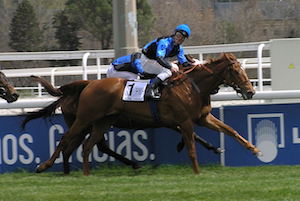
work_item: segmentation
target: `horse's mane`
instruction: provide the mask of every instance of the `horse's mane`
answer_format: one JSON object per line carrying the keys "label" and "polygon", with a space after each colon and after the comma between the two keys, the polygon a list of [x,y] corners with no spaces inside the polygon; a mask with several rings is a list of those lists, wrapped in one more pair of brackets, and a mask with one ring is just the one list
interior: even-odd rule
{"label": "horse's mane", "polygon": [[207,65],[214,63],[215,64],[220,62],[225,59],[230,60],[228,61],[232,61],[236,60],[236,57],[231,53],[221,53],[221,55],[217,58],[211,58],[211,57],[207,59],[206,60],[207,64],[206,62]]}
{"label": "horse's mane", "polygon": [[[213,58],[211,57],[205,60],[206,62],[205,64],[201,64],[197,65],[198,68],[204,66],[205,66],[209,68],[212,64],[215,65],[222,62],[223,60],[227,60],[232,61],[236,60],[236,57],[231,53],[221,53],[221,55],[217,58]],[[186,75],[183,71],[188,70],[195,67],[192,66],[192,65],[189,67],[184,67],[180,66],[181,73],[176,73],[172,75],[168,82],[170,84],[178,84],[182,82],[187,79]],[[191,55],[187,54],[186,56],[185,54],[186,59],[190,62],[192,63],[194,62],[193,58],[194,59]]]}

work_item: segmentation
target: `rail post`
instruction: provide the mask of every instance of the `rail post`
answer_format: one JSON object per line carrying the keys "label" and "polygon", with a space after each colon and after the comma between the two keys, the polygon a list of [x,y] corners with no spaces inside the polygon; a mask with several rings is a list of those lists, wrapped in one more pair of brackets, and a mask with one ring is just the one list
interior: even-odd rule
{"label": "rail post", "polygon": [[98,80],[101,79],[101,65],[100,58],[98,57],[96,58],[97,70],[97,78]]}
{"label": "rail post", "polygon": [[42,97],[42,87],[40,83],[38,83],[38,97]]}
{"label": "rail post", "polygon": [[262,63],[262,53],[263,49],[265,46],[265,44],[260,44],[258,47],[257,53],[258,61],[258,70],[257,68],[258,73],[257,71],[258,77],[258,87],[259,91],[263,91],[263,78]]}
{"label": "rail post", "polygon": [[199,53],[199,59],[202,63],[203,59],[203,53]]}
{"label": "rail post", "polygon": [[87,80],[87,61],[90,54],[89,52],[86,52],[83,56],[82,60],[83,74],[82,76],[83,80]]}
{"label": "rail post", "polygon": [[53,68],[51,71],[51,83],[54,87],[55,85],[55,72],[57,69],[58,68]]}

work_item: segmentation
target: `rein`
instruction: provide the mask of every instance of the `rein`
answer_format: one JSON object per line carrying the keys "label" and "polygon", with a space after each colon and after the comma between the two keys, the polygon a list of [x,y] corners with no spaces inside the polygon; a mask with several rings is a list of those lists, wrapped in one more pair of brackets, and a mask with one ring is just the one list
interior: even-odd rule
{"label": "rein", "polygon": [[191,66],[191,67],[187,69],[188,68],[181,69],[180,72],[184,73],[182,74],[187,74],[194,70],[196,67],[196,65],[195,65]]}
{"label": "rein", "polygon": [[[197,66],[198,65],[192,65],[191,67],[187,68],[187,67],[183,69],[180,69],[176,77],[173,78],[171,82],[171,86],[175,85],[174,84],[174,82],[182,81],[183,83],[187,78],[191,83],[192,85],[195,89],[197,93],[200,93],[200,89],[199,88],[194,81],[194,80],[188,77],[187,74],[193,71]],[[205,65],[200,64],[202,68],[203,67],[208,71],[212,73],[214,73],[211,70],[204,66]]]}
{"label": "rein", "polygon": [[[201,68],[202,68],[208,72],[213,76],[217,78],[220,82],[221,79],[222,83],[226,84],[234,89],[237,93],[241,93],[241,89],[235,84],[231,83],[226,83],[226,80],[224,83],[224,78],[217,73],[216,74],[213,70],[202,64],[201,63]],[[186,70],[184,69],[182,69],[183,72],[181,73],[186,74],[187,74],[194,70],[196,66],[193,66]],[[229,74],[230,72],[230,67],[228,66],[234,65],[236,62],[232,63],[231,63],[221,71],[222,75],[226,70],[229,70]],[[192,84],[194,87],[196,86],[193,80],[191,80]],[[197,86],[196,89],[199,93],[200,91],[198,87]]]}
{"label": "rein", "polygon": [[[220,72],[214,72],[213,70],[202,64],[200,64],[200,67],[204,70],[211,74],[211,76],[216,77],[218,81],[217,82],[218,84],[221,80],[221,84],[225,84],[233,88],[237,93],[241,93],[241,89],[235,84],[231,83],[227,83],[225,79],[219,74],[223,74],[226,70],[229,70],[229,72],[227,73],[231,74],[230,69],[231,71],[230,66],[235,64],[235,61],[234,63],[230,63]],[[170,83],[171,85],[171,86],[176,84],[174,83],[179,81],[183,82],[187,79],[189,79],[192,85],[196,90],[199,94],[200,92],[200,90],[193,80],[186,75],[188,74],[194,70],[198,65],[192,65],[189,67],[185,67],[187,68],[180,69],[176,76],[174,76]]]}
{"label": "rein", "polygon": [[[182,82],[186,80],[187,79],[189,79],[191,82],[193,87],[195,88],[198,93],[200,93],[200,90],[193,80],[187,76],[186,75],[194,70],[198,65],[191,65],[190,67],[186,67],[182,69],[180,69],[177,75],[173,78],[172,77],[171,84],[172,85],[174,85],[174,82],[182,81]],[[213,75],[216,75],[213,71],[204,65],[203,64],[199,64],[201,67],[202,68],[208,72]]]}
{"label": "rein", "polygon": [[[172,79],[172,81],[177,81],[181,79],[187,74],[193,71],[198,65],[192,65],[192,66],[188,68],[186,67],[182,69],[180,69],[177,76]],[[200,63],[201,68],[205,68],[204,69],[212,74],[213,74],[213,71],[205,66],[201,64]]]}

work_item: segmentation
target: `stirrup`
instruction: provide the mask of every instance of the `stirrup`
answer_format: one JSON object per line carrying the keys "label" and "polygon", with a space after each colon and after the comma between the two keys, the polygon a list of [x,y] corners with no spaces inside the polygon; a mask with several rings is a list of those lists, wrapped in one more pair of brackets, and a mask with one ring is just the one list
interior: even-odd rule
{"label": "stirrup", "polygon": [[161,96],[161,95],[158,91],[158,89],[153,90],[153,89],[150,88],[146,90],[145,97],[147,99],[152,99],[156,100],[160,98]]}
{"label": "stirrup", "polygon": [[218,86],[217,88],[213,90],[210,94],[212,95],[217,94],[220,88]]}

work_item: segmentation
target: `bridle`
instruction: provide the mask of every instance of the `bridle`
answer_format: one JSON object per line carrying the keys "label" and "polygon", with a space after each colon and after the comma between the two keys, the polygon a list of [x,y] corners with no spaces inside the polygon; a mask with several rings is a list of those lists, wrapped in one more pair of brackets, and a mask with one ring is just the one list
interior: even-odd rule
{"label": "bridle", "polygon": [[11,93],[10,90],[12,88],[9,83],[9,82],[4,74],[0,71],[0,80],[1,78],[0,87],[0,98],[2,98],[6,100],[6,101],[10,103],[11,102],[13,102],[17,100],[19,96],[17,93]]}
{"label": "bridle", "polygon": [[4,86],[3,88],[1,85],[0,90],[0,97],[2,98],[6,96],[7,94],[7,92]]}
{"label": "bridle", "polygon": [[[8,81],[4,75],[3,75],[1,71],[0,74],[1,80],[3,80],[1,83],[0,81],[0,97],[4,97],[7,96],[7,91],[9,87],[8,88],[8,84],[5,84],[8,83]],[[3,82],[3,81],[7,82],[5,83]]]}
{"label": "bridle", "polygon": [[[213,77],[216,81],[216,85],[211,89],[210,94],[214,94],[218,92],[220,84],[224,84],[233,88],[236,92],[238,96],[243,98],[244,99],[248,99],[252,97],[254,93],[249,92],[245,90],[238,86],[242,86],[247,85],[248,81],[247,79],[243,81],[239,79],[235,83],[231,77],[236,78],[235,74],[242,75],[242,69],[240,68],[240,64],[237,60],[233,60],[233,61],[228,59],[229,62],[219,71],[215,71],[204,64],[192,65],[189,67],[181,68],[177,74],[171,81],[169,86],[173,86],[178,81],[182,82],[187,79],[189,80],[196,92],[200,94],[200,90],[194,79],[187,75],[193,71],[197,68],[202,69],[209,73],[209,75],[202,79],[207,79]],[[234,70],[235,65],[239,65],[239,69],[238,70]],[[219,65],[221,64],[217,64],[215,65]]]}
{"label": "bridle", "polygon": [[[241,86],[246,85],[248,81],[246,80],[243,81],[238,83],[237,84],[232,81],[231,82],[231,83],[226,82],[226,78],[224,84],[225,84],[231,87],[236,91],[237,95],[244,98],[244,94],[242,93],[242,89],[238,86]],[[241,64],[237,61],[234,61],[229,64],[227,68],[228,72],[229,75],[227,76],[234,77],[233,73],[235,73],[230,66],[233,66],[239,64],[239,65]],[[238,70],[238,71],[235,72],[239,74],[239,75],[242,74],[241,71],[240,67]]]}

